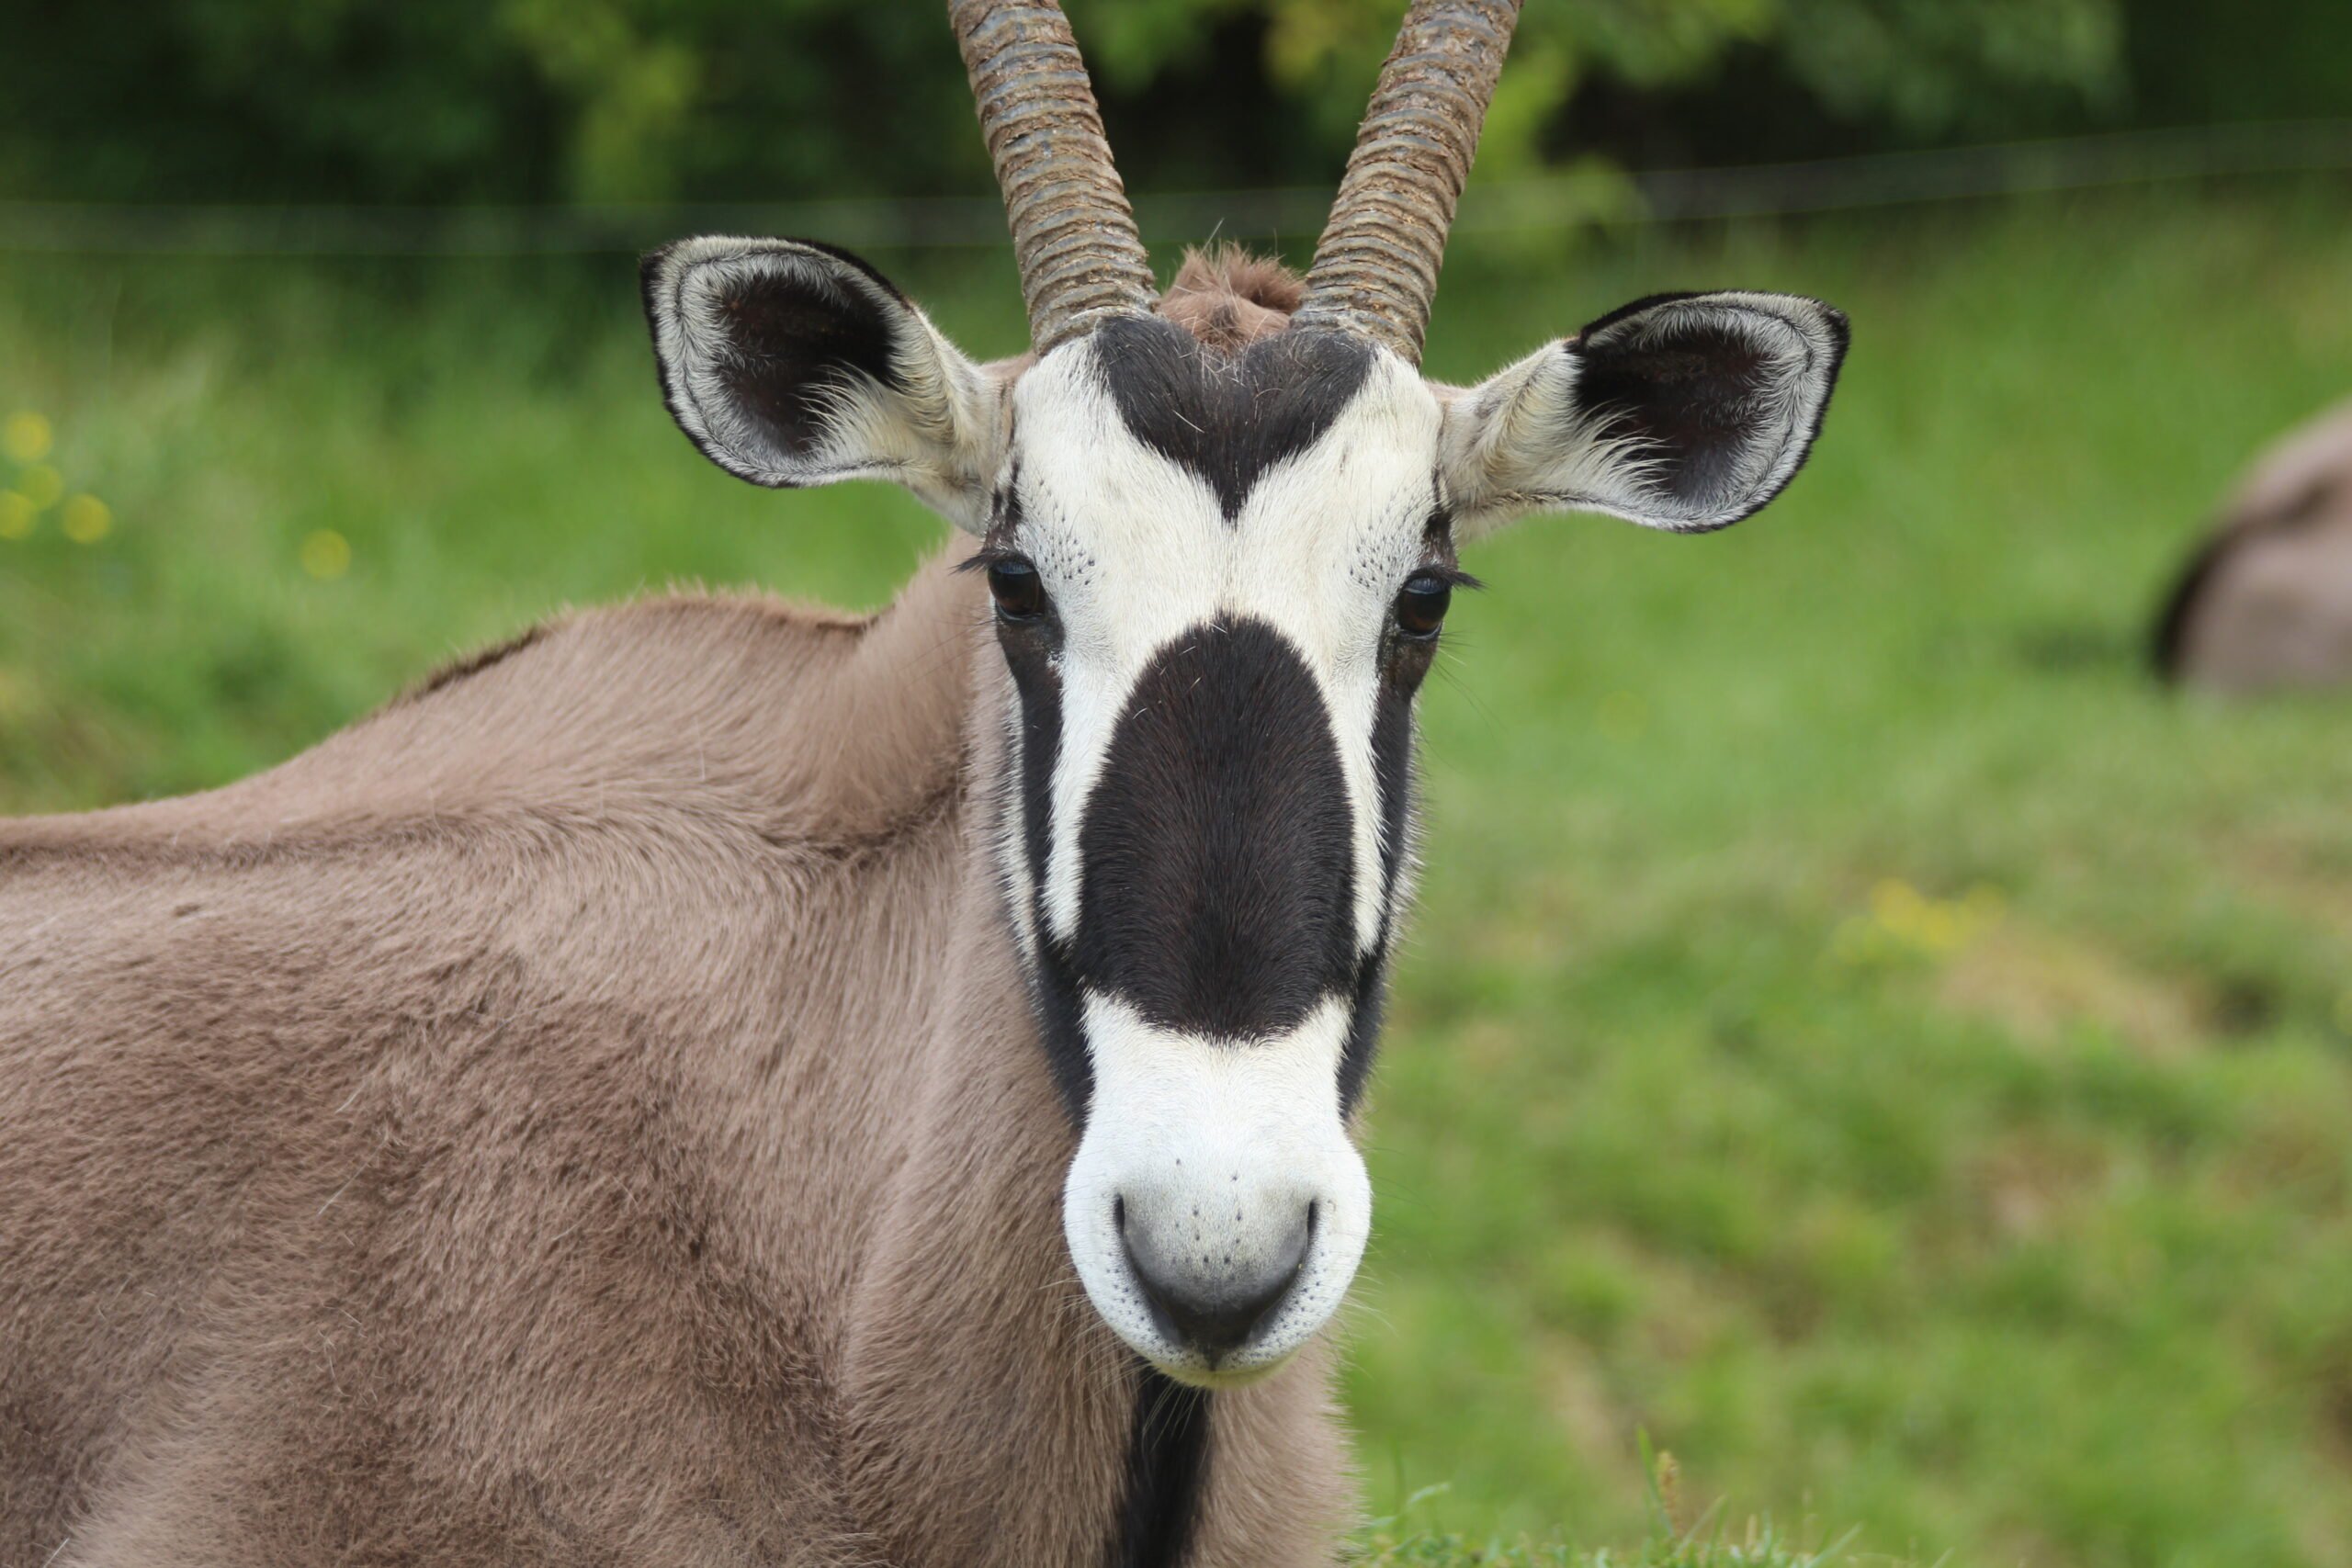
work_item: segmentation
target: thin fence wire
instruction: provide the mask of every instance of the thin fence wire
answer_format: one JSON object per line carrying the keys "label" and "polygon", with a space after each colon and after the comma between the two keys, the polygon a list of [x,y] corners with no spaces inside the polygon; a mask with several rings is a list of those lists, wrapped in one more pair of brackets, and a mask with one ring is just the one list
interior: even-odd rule
{"label": "thin fence wire", "polygon": [[[634,252],[684,232],[820,233],[833,243],[871,249],[954,249],[1005,245],[1002,205],[992,196],[952,198],[534,206],[210,206],[0,201],[0,253],[150,254],[231,256],[486,256]],[[1771,217],[2122,186],[2352,170],[2352,119],[2188,128],[1771,164],[1617,175],[1593,170],[1474,186],[1461,203],[1458,234],[1558,231],[1594,223],[1634,224]],[[1160,242],[1306,235],[1319,231],[1332,192],[1323,187],[1140,196],[1135,204],[1146,237]]]}

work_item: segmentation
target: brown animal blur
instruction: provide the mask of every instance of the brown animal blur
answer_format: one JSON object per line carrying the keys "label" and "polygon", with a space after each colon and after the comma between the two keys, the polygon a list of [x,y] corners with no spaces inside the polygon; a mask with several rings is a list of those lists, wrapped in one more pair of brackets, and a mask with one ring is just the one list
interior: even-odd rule
{"label": "brown animal blur", "polygon": [[2158,627],[2156,655],[2162,672],[2184,683],[2227,692],[2352,683],[2352,401],[2312,421],[2260,457],[2171,595]]}

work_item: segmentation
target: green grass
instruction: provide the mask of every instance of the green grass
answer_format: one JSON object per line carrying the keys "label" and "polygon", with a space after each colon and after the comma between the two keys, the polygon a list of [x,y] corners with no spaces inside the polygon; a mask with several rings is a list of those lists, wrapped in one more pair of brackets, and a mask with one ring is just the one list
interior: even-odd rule
{"label": "green grass", "polygon": [[[2254,448],[2352,383],[2352,225],[2335,197],[2166,205],[2133,198],[1898,214],[1870,221],[1648,236],[1550,261],[1465,254],[1449,275],[1431,369],[1469,377],[1622,300],[1658,288],[1793,287],[1839,302],[1857,324],[1826,439],[1770,513],[1722,536],[1680,541],[1589,518],[1536,520],[1477,548],[1426,721],[1429,864],[1370,1122],[1379,1230],[1350,1329],[1349,1404],[1375,1512],[1398,1515],[1375,1563],[1804,1562],[1655,1529],[1635,1434],[1666,1447],[1689,1497],[1858,1533],[1837,1562],[2352,1565],[2352,700],[2179,701],[2143,677],[2142,633],[2199,514]],[[705,467],[667,426],[622,263],[320,265],[21,259],[0,265],[0,410],[31,409],[57,430],[51,463],[114,526],[86,546],[53,507],[0,557],[0,810],[60,809],[218,784],[314,740],[458,648],[582,602],[684,577],[870,605],[943,531],[881,490],[774,496]],[[1020,337],[1001,259],[892,264],[967,345],[1003,353]]]}
{"label": "green grass", "polygon": [[1664,1531],[1631,1549],[1585,1551],[1559,1543],[1544,1544],[1450,1535],[1419,1534],[1399,1538],[1376,1529],[1368,1534],[1359,1554],[1347,1559],[1349,1568],[1866,1568],[1894,1561],[1850,1555],[1838,1543],[1818,1550],[1795,1543],[1760,1521],[1738,1533],[1709,1527],[1685,1535]]}
{"label": "green grass", "polygon": [[1694,1520],[1684,1523],[1679,1466],[1671,1455],[1653,1450],[1645,1436],[1640,1446],[1647,1472],[1650,1527],[1646,1535],[1630,1547],[1582,1550],[1559,1540],[1508,1540],[1491,1534],[1480,1537],[1411,1529],[1406,1522],[1450,1487],[1431,1486],[1405,1499],[1399,1515],[1370,1521],[1351,1543],[1345,1568],[1905,1568],[1896,1558],[1863,1554],[1852,1549],[1860,1529],[1851,1529],[1824,1544],[1814,1529],[1791,1532],[1768,1518],[1753,1517],[1736,1530],[1728,1524],[1719,1505],[1707,1508]]}

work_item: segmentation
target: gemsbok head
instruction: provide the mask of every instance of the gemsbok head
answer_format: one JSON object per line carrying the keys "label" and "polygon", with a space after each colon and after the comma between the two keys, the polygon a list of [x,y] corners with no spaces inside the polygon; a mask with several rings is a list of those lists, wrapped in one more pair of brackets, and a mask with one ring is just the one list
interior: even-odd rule
{"label": "gemsbok head", "polygon": [[1413,874],[1415,699],[1439,649],[1463,545],[1529,511],[1596,511],[1669,532],[1704,533],[1749,516],[1789,483],[1818,430],[1848,338],[1843,316],[1812,299],[1748,292],[1661,295],[1615,310],[1472,387],[1434,384],[1418,370],[1446,235],[1519,10],[1516,0],[1415,0],[1380,79],[1313,265],[1300,283],[1269,265],[1194,263],[1159,296],[1070,33],[1051,0],[953,0],[950,9],[1008,210],[1032,332],[1033,352],[1009,363],[973,363],[871,265],[811,242],[712,237],[682,242],[646,258],[642,282],[670,409],[704,454],[734,475],[779,489],[876,478],[899,481],[977,540],[1008,687],[993,852],[1038,1033],[1080,1141],[1062,1189],[1063,1234],[1091,1303],[1125,1342],[1173,1379],[1211,1387],[1264,1375],[1317,1334],[1348,1291],[1371,1226],[1372,1191],[1349,1130],[1375,1049],[1387,966]]}

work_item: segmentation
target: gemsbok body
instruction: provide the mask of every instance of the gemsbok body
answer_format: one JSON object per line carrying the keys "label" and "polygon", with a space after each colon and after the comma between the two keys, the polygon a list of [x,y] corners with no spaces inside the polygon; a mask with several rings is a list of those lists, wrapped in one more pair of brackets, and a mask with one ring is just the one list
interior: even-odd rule
{"label": "gemsbok body", "polygon": [[864,263],[808,243],[707,237],[647,258],[644,295],[670,409],[705,454],[763,485],[895,479],[970,536],[868,620],[807,613],[758,598],[670,598],[560,619],[455,668],[277,770],[205,795],[0,827],[0,1562],[51,1568],[337,1564],[1243,1568],[1329,1562],[1354,1508],[1323,1330],[1349,1289],[1373,1216],[1354,1135],[1414,862],[1413,716],[1468,540],[1527,510],[1592,509],[1677,532],[1730,525],[1779,492],[1814,439],[1846,344],[1842,317],[1810,299],[1745,293],[1662,297],[1615,311],[1471,388],[1430,384],[1416,368],[1444,236],[1517,12],[1512,0],[1415,0],[1310,271],[1202,257],[1157,291],[1070,37],[1049,0],[957,0],[951,7],[1009,210],[1034,335],[1030,355],[976,365]]}
{"label": "gemsbok body", "polygon": [[2296,429],[2257,457],[2173,587],[2156,626],[2154,654],[2160,674],[2189,686],[2234,694],[2352,684],[2352,402],[2347,400]]}

